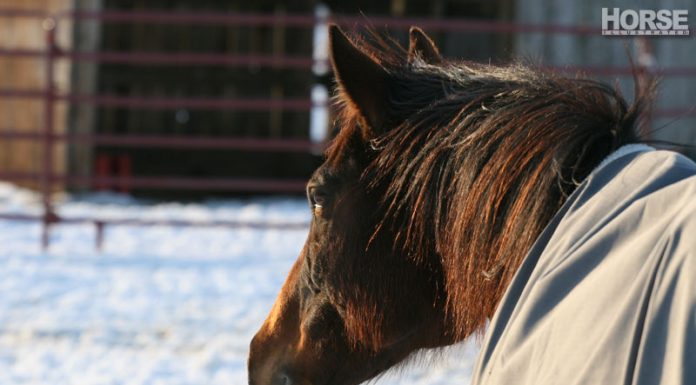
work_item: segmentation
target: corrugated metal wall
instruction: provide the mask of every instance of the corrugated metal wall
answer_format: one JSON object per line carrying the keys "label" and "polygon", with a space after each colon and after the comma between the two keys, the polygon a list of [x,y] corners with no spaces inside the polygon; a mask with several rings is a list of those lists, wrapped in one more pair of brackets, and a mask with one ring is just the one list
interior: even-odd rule
{"label": "corrugated metal wall", "polygon": [[[516,51],[519,56],[552,65],[629,66],[626,47],[636,55],[636,50],[632,38],[606,37],[598,34],[590,36],[564,35],[520,34],[516,36]],[[589,0],[585,1],[565,0],[519,0],[516,5],[517,21],[525,23],[580,24],[601,27],[601,7],[628,9],[696,9],[696,1],[690,0],[641,1],[629,0]],[[658,67],[687,67],[696,65],[696,39],[693,35],[689,37],[649,37]],[[680,108],[696,106],[696,77],[663,77],[656,109]],[[690,145],[696,145],[696,115],[678,118],[672,117],[655,118],[652,125],[654,139],[670,141]],[[625,76],[620,79],[622,89],[628,97],[632,96],[633,83],[629,76]],[[691,14],[689,22],[693,29],[695,15]],[[692,149],[685,152],[696,158],[696,152]],[[605,76],[604,80],[613,82],[614,78]]]}

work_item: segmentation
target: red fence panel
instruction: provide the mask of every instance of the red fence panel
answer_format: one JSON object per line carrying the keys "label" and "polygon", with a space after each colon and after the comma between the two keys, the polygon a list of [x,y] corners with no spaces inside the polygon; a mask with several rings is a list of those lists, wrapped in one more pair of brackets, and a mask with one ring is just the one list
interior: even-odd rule
{"label": "red fence panel", "polygon": [[[313,58],[302,56],[248,54],[238,55],[186,52],[176,53],[154,52],[79,52],[59,49],[55,41],[55,25],[62,20],[98,20],[108,23],[144,23],[168,25],[183,24],[218,24],[242,26],[291,26],[301,28],[314,28],[318,22],[327,22],[313,15],[292,14],[176,13],[161,11],[146,11],[62,12],[51,15],[34,10],[0,9],[0,18],[22,17],[44,19],[46,46],[45,50],[0,47],[0,57],[44,59],[46,83],[44,89],[0,89],[0,99],[16,98],[40,100],[44,102],[44,125],[33,133],[7,129],[0,133],[0,140],[36,141],[43,144],[42,172],[38,173],[1,172],[0,179],[41,181],[43,215],[35,216],[0,213],[0,219],[42,221],[42,245],[48,247],[50,226],[55,223],[94,223],[97,229],[97,245],[101,244],[104,225],[127,225],[216,226],[266,228],[306,228],[306,223],[269,223],[222,221],[201,223],[176,220],[152,221],[131,219],[109,220],[102,218],[60,218],[52,210],[51,191],[55,183],[63,183],[70,186],[113,187],[125,190],[132,188],[169,188],[174,189],[291,192],[303,191],[305,182],[300,180],[277,180],[167,177],[135,177],[130,174],[130,159],[119,159],[119,168],[125,170],[120,177],[110,177],[106,172],[90,177],[56,174],[51,165],[55,143],[81,143],[128,147],[145,147],[179,149],[225,149],[247,151],[318,153],[325,145],[305,140],[292,140],[144,135],[84,134],[54,133],[53,116],[56,103],[87,104],[135,109],[212,109],[260,111],[279,110],[307,111],[316,106],[310,99],[232,99],[149,97],[106,95],[61,94],[55,92],[53,77],[55,62],[61,60],[122,64],[134,66],[149,65],[165,66],[180,65],[268,67],[309,71],[316,63]],[[363,17],[332,15],[329,20],[346,25],[387,25],[393,29],[406,29],[415,24],[432,31],[461,31],[507,33],[533,33],[587,35],[601,34],[598,27],[558,25],[530,25],[503,21],[417,18]],[[632,76],[635,69],[626,67],[548,67],[549,70],[615,76]],[[653,75],[665,77],[696,77],[696,67],[659,68]],[[653,117],[696,116],[696,108],[673,107],[654,111]]]}

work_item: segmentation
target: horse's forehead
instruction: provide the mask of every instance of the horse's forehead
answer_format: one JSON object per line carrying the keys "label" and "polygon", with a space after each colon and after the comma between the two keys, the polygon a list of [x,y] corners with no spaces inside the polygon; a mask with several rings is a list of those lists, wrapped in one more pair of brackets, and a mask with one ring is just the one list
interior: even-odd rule
{"label": "horse's forehead", "polygon": [[343,156],[327,160],[319,167],[315,171],[310,180],[318,183],[327,184],[339,184],[346,181],[353,181],[357,179],[364,170],[366,166],[356,159],[353,153],[346,150]]}

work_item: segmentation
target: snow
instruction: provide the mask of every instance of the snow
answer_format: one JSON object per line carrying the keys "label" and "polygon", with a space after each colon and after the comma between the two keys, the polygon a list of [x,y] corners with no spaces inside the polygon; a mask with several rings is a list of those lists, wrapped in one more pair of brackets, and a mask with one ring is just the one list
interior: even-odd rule
{"label": "snow", "polygon": [[[102,252],[94,249],[95,228],[87,224],[64,224],[53,227],[50,250],[43,252],[39,248],[40,228],[38,223],[0,220],[0,384],[146,384],[150,385],[199,384],[247,384],[246,359],[249,341],[265,317],[306,236],[306,229],[234,229],[219,227],[107,226]],[[161,219],[183,219],[191,221],[232,220],[275,222],[308,222],[309,214],[306,203],[299,199],[254,199],[234,201],[209,201],[202,204],[160,203],[137,200],[124,195],[95,194],[87,196],[62,197],[56,207],[58,214],[67,217],[82,217]],[[403,384],[467,384],[477,349],[475,343],[469,342],[448,350],[420,355],[414,364],[393,371],[374,382],[380,385]],[[40,214],[40,202],[34,193],[0,182],[0,213]]]}

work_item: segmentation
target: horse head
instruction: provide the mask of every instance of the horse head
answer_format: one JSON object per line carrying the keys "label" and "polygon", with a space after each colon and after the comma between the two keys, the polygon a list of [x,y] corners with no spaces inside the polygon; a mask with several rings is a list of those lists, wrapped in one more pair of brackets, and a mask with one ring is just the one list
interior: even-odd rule
{"label": "horse head", "polygon": [[[441,269],[434,260],[415,260],[393,250],[390,240],[394,235],[373,232],[379,224],[379,194],[363,175],[373,157],[373,139],[399,123],[397,117],[389,114],[390,73],[372,57],[358,48],[335,26],[330,31],[332,61],[345,111],[354,128],[343,128],[326,162],[316,170],[307,185],[307,197],[313,216],[307,241],[291,271],[269,316],[252,342],[249,364],[250,384],[355,384],[370,378],[402,360],[415,349],[432,346],[432,340],[442,333],[444,315]],[[419,29],[411,29],[411,60],[439,60],[437,49]]]}
{"label": "horse head", "polygon": [[615,90],[593,81],[563,78],[515,65],[504,67],[443,60],[431,39],[418,29],[412,27],[407,51],[381,40],[371,44],[354,42],[333,25],[330,29],[331,59],[338,86],[339,132],[307,186],[307,198],[312,217],[308,238],[265,322],[252,341],[249,359],[249,383],[256,385],[353,385],[370,379],[422,349],[450,345],[481,329],[493,311],[525,253],[567,196],[605,155],[630,139],[634,116]]}

